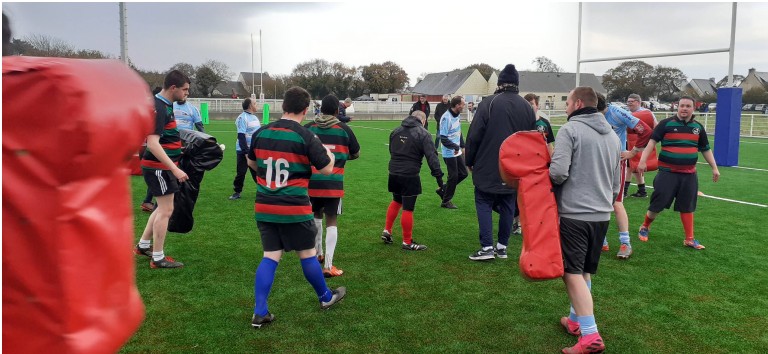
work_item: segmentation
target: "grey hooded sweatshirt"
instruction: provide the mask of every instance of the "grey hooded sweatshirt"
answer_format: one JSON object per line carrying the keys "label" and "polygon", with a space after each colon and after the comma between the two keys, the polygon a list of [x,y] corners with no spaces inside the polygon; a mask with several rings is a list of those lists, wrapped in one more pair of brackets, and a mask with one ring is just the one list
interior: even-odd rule
{"label": "grey hooded sweatshirt", "polygon": [[550,167],[550,177],[555,185],[561,185],[555,189],[559,213],[561,217],[589,222],[610,220],[610,214],[613,210],[613,204],[620,190],[620,140],[600,112],[581,114],[576,113],[558,132]]}

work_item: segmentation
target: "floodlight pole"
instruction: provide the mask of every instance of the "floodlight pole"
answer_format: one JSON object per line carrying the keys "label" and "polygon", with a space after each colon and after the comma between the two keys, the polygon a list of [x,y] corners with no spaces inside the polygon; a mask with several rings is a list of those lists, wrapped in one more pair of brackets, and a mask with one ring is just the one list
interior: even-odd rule
{"label": "floodlight pole", "polygon": [[577,65],[576,72],[575,87],[579,87],[580,83],[580,66],[581,62],[580,58],[581,40],[582,18],[582,2],[579,2],[578,23],[577,58]]}
{"label": "floodlight pole", "polygon": [[128,66],[127,47],[127,17],[125,3],[120,1],[119,6],[119,13],[120,35],[121,59]]}

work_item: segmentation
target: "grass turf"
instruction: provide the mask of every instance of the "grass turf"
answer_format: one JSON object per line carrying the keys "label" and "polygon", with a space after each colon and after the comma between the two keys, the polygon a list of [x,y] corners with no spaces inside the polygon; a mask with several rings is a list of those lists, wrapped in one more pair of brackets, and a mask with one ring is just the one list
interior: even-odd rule
{"label": "grass turf", "polygon": [[[185,263],[183,270],[151,270],[145,257],[136,257],[137,282],[146,307],[146,319],[121,352],[229,352],[555,352],[576,342],[559,327],[559,318],[568,313],[568,301],[562,281],[528,282],[520,276],[517,261],[521,246],[520,236],[511,237],[509,259],[474,263],[466,257],[479,247],[471,177],[458,186],[454,201],[459,210],[442,209],[433,190],[436,186],[425,165],[422,170],[423,189],[414,214],[414,239],[429,246],[426,252],[406,252],[399,248],[400,234],[399,218],[394,227],[395,245],[384,245],[379,238],[390,196],[387,190],[388,134],[399,122],[360,121],[351,124],[362,146],[361,158],[346,164],[344,214],[339,217],[339,239],[334,263],[346,273],[328,281],[330,287],[347,286],[348,297],[328,312],[320,310],[316,295],[304,279],[296,253],[287,253],[279,265],[268,306],[277,319],[273,324],[255,332],[250,325],[253,303],[253,277],[261,256],[261,244],[253,217],[254,183],[247,177],[242,200],[228,201],[235,169],[235,137],[233,121],[213,121],[206,129],[228,146],[222,164],[206,174],[195,210],[195,229],[188,234],[168,234],[165,253]],[[607,233],[612,251],[604,254],[593,284],[596,320],[610,352],[768,352],[768,335],[762,327],[768,317],[768,272],[765,262],[762,227],[768,216],[768,209],[700,197],[696,218],[696,236],[708,249],[700,251],[682,247],[683,231],[677,213],[666,211],[654,222],[648,243],[639,242],[635,236],[649,199],[628,198],[626,204],[635,254],[627,262],[615,259],[619,239],[613,221]],[[768,201],[768,172],[722,167],[719,183],[712,183],[708,165],[699,165],[700,190],[706,194],[764,204]],[[768,169],[766,140],[744,139],[740,158],[743,166]],[[137,240],[149,216],[138,208],[147,188],[141,176],[132,178]]]}

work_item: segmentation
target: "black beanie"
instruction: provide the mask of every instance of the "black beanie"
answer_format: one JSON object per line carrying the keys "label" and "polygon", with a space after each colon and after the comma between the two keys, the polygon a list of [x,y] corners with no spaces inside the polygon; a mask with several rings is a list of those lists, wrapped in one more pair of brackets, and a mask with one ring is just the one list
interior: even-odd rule
{"label": "black beanie", "polygon": [[339,105],[339,99],[335,95],[329,94],[322,99],[321,108],[321,113],[327,115],[335,115],[338,113]]}
{"label": "black beanie", "polygon": [[513,64],[507,64],[504,68],[499,75],[497,85],[508,84],[512,84],[519,85],[519,76],[518,72]]}

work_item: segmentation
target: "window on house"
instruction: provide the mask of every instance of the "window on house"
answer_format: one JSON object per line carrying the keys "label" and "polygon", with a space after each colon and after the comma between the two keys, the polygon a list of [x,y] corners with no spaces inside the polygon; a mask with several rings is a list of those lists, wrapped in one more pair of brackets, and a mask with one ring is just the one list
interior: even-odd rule
{"label": "window on house", "polygon": [[562,96],[561,99],[561,101],[566,101],[567,100],[567,96]]}

